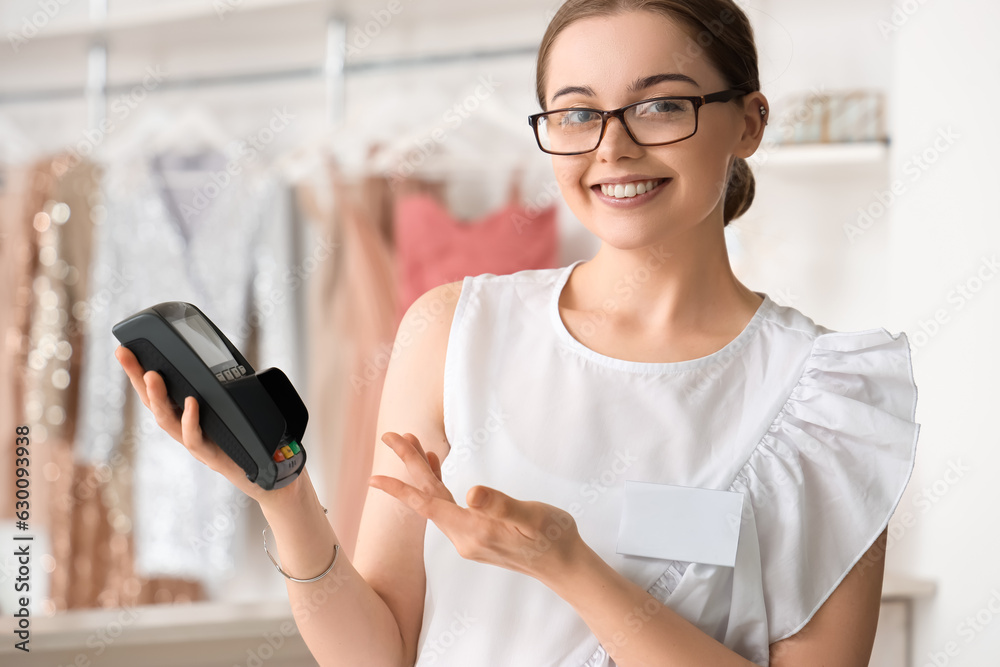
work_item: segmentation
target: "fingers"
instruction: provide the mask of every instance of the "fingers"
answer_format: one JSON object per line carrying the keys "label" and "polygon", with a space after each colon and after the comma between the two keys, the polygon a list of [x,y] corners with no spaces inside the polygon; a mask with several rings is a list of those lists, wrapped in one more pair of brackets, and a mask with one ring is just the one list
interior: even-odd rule
{"label": "fingers", "polygon": [[442,476],[441,473],[440,460],[434,452],[424,450],[417,437],[411,433],[406,433],[404,436],[422,456],[427,462],[435,477],[440,481]]}
{"label": "fingers", "polygon": [[432,493],[418,489],[394,477],[379,475],[372,475],[369,480],[369,485],[381,490],[397,499],[423,517],[433,521],[446,532],[468,532],[470,528],[470,518],[464,508],[460,508],[448,492],[446,497],[439,496]]}
{"label": "fingers", "polygon": [[424,450],[418,439],[414,434],[410,433],[406,433],[402,436],[407,439],[410,443],[420,454],[426,461],[427,458],[427,454]]}
{"label": "fingers", "polygon": [[197,400],[192,395],[185,398],[181,420],[181,429],[182,441],[192,454],[202,462],[207,463],[203,455],[202,438],[202,433],[199,422],[199,406]]}
{"label": "fingers", "polygon": [[210,447],[205,443],[199,421],[200,407],[196,398],[192,396],[185,397],[184,409],[181,419],[181,427],[182,441],[186,448],[200,461],[211,467],[219,451]]}
{"label": "fingers", "polygon": [[244,470],[210,439],[206,439],[200,425],[200,407],[195,396],[186,397],[180,415],[170,399],[162,376],[154,371],[145,372],[135,356],[127,347],[119,346],[114,354],[128,376],[137,394],[154,416],[159,427],[184,446],[194,458],[228,479],[239,489],[257,500],[262,490],[258,485],[248,479]]}
{"label": "fingers", "polygon": [[442,478],[441,464],[436,453],[434,452],[427,452],[427,458],[428,462],[434,474],[440,482]]}
{"label": "fingers", "polygon": [[125,371],[133,387],[139,396],[144,405],[149,407],[150,405],[146,389],[146,384],[143,378],[144,370],[131,350],[123,346],[119,346],[115,352],[115,356]]}
{"label": "fingers", "polygon": [[195,458],[208,467],[226,478],[235,486],[249,496],[258,499],[262,490],[256,483],[249,480],[244,470],[210,438],[206,439],[200,425],[200,405],[194,396],[185,397],[183,413],[180,418],[182,438],[182,443]]}
{"label": "fingers", "polygon": [[143,377],[149,402],[149,407],[155,418],[158,425],[172,437],[179,442],[183,442],[181,424],[174,407],[170,401],[162,377],[154,371],[148,371]]}
{"label": "fingers", "polygon": [[425,491],[432,492],[440,480],[435,476],[421,447],[415,436],[408,434],[404,436],[394,432],[386,432],[381,438],[384,443],[390,447],[403,462],[417,486]]}
{"label": "fingers", "polygon": [[433,514],[432,505],[436,499],[393,477],[380,475],[371,475],[369,484],[393,496],[427,519]]}
{"label": "fingers", "polygon": [[[132,351],[123,346],[119,346],[114,353],[128,376],[130,381],[143,403],[153,414],[159,426],[173,438],[188,447],[199,460],[206,462],[211,450],[204,446],[198,419],[198,409],[197,400],[192,397],[186,399],[182,418],[178,419],[176,410],[168,396],[162,376],[153,370],[145,372]],[[193,422],[189,414],[192,410],[187,406],[193,401]],[[190,446],[194,442],[195,447]]]}

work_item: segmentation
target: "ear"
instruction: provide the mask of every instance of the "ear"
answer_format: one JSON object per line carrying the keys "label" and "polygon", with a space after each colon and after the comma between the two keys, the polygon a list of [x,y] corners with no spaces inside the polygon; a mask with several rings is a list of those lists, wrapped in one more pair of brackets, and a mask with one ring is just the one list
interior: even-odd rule
{"label": "ear", "polygon": [[765,128],[770,118],[769,104],[765,96],[758,91],[746,95],[743,102],[742,119],[744,123],[744,129],[734,153],[737,157],[747,158],[754,154],[762,141]]}

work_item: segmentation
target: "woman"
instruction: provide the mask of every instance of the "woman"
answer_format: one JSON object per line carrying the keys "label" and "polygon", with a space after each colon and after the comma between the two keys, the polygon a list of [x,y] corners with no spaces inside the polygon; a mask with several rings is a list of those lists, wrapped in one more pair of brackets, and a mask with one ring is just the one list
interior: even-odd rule
{"label": "woman", "polygon": [[[569,0],[554,16],[539,51],[537,89],[544,114],[530,118],[541,149],[550,153],[563,196],[577,216],[603,243],[594,258],[558,269],[472,277],[428,291],[407,310],[385,382],[377,425],[381,438],[354,559],[332,558],[337,540],[306,473],[287,488],[265,493],[198,431],[198,403],[189,397],[180,420],[169,407],[161,377],[143,371],[125,349],[117,354],[139,394],[167,430],[198,458],[258,501],[275,534],[283,573],[309,582],[287,581],[298,628],[322,665],[775,665],[867,665],[878,617],[887,524],[910,475],[918,428],[907,339],[882,330],[836,333],[742,285],[730,271],[723,231],[753,200],[753,178],[744,160],[759,147],[769,109],[759,87],[753,32],[743,12],[731,0]],[[714,542],[699,533],[701,525],[726,520],[732,531]],[[737,500],[736,511],[713,509]],[[659,517],[636,525],[635,515]],[[696,516],[689,530],[675,527]]]}

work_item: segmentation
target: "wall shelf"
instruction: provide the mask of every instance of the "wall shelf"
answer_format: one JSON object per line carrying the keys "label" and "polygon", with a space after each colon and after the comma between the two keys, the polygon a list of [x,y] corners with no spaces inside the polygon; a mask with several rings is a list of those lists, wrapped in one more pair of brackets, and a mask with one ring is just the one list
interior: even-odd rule
{"label": "wall shelf", "polygon": [[[144,605],[128,608],[74,610],[50,616],[36,616],[31,619],[30,656],[36,665],[79,664],[80,656],[88,658],[91,665],[99,655],[101,665],[108,667],[130,667],[141,664],[145,667],[165,667],[183,664],[187,667],[205,667],[246,663],[249,651],[256,651],[266,658],[268,651],[281,658],[280,663],[289,667],[312,666],[316,665],[295,625],[288,599],[270,601],[235,603],[202,602],[171,605]],[[0,647],[0,663],[6,664],[22,653],[13,647],[14,641],[5,641]],[[0,627],[9,639],[13,639],[14,621],[8,616],[0,618]]]}
{"label": "wall shelf", "polygon": [[929,598],[935,595],[937,587],[935,582],[887,572],[884,576],[882,594],[883,601],[894,600],[916,600]]}
{"label": "wall shelf", "polygon": [[889,147],[886,142],[848,142],[843,143],[811,144],[774,144],[762,143],[757,152],[748,161],[755,171],[769,167],[854,166],[888,164]]}
{"label": "wall shelf", "polygon": [[[232,7],[232,13],[223,13],[217,9],[215,3],[202,1],[164,4],[140,11],[116,13],[99,20],[81,20],[44,27],[30,41],[41,41],[60,38],[95,38],[142,29],[163,29],[175,24],[196,21],[219,21],[236,14],[251,14],[270,10],[306,7],[325,7],[328,3],[318,0],[229,0],[218,0],[220,6]],[[3,25],[5,31],[19,32],[20,24]]]}

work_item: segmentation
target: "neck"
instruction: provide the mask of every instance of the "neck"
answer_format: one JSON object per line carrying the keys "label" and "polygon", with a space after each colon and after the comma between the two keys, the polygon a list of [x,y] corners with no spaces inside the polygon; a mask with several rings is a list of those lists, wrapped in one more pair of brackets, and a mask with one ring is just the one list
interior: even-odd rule
{"label": "neck", "polygon": [[759,306],[763,299],[738,281],[731,268],[721,218],[717,221],[709,219],[685,231],[673,234],[659,242],[643,247],[628,249],[615,248],[605,243],[591,260],[580,265],[574,270],[564,293],[564,306],[575,310],[602,311],[611,319],[630,323],[630,328],[636,331],[660,332],[667,331],[696,333],[741,330]]}

